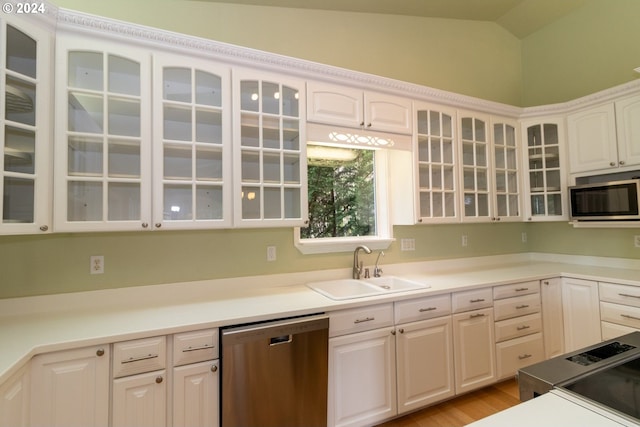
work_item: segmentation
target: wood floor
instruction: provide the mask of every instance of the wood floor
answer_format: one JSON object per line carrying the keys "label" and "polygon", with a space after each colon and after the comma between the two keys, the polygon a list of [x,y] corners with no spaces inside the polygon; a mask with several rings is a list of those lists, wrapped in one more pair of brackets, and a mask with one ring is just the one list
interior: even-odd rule
{"label": "wood floor", "polygon": [[377,427],[460,427],[503,410],[520,403],[517,383],[514,378],[461,396],[390,421],[380,425]]}

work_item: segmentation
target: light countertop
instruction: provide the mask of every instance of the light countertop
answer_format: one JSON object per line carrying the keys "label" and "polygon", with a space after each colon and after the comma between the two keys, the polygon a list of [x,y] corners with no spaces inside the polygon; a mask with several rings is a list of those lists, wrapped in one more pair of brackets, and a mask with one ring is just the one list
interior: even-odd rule
{"label": "light countertop", "polygon": [[384,274],[410,278],[431,285],[427,289],[339,301],[334,301],[311,290],[304,284],[311,281],[347,278],[351,269],[191,282],[0,300],[0,343],[0,385],[36,354],[152,336],[329,311],[482,287],[564,276],[640,286],[640,265],[639,261],[526,254],[389,265],[384,266]]}

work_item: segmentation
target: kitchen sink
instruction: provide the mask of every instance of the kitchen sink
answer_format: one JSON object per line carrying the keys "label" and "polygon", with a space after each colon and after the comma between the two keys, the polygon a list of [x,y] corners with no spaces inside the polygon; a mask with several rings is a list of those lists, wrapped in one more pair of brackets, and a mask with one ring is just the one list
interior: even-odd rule
{"label": "kitchen sink", "polygon": [[313,290],[333,300],[342,300],[366,297],[391,293],[422,289],[428,289],[429,285],[392,276],[387,277],[371,278],[359,280],[355,279],[344,279],[314,282],[308,283],[307,286]]}

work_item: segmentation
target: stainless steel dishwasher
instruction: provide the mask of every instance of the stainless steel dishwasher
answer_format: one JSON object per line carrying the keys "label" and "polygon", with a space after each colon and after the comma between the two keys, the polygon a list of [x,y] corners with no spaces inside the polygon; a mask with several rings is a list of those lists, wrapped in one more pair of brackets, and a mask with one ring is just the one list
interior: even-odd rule
{"label": "stainless steel dishwasher", "polygon": [[221,329],[221,427],[327,427],[328,347],[329,317],[323,314],[238,326],[233,326]]}

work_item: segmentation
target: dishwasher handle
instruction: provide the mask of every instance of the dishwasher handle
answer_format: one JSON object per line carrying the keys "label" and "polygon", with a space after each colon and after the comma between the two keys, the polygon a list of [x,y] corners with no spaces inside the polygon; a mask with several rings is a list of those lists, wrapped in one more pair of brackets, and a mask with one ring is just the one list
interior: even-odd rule
{"label": "dishwasher handle", "polygon": [[286,335],[278,336],[270,338],[269,346],[273,346],[291,343],[293,341],[293,337],[290,333],[289,335]]}

